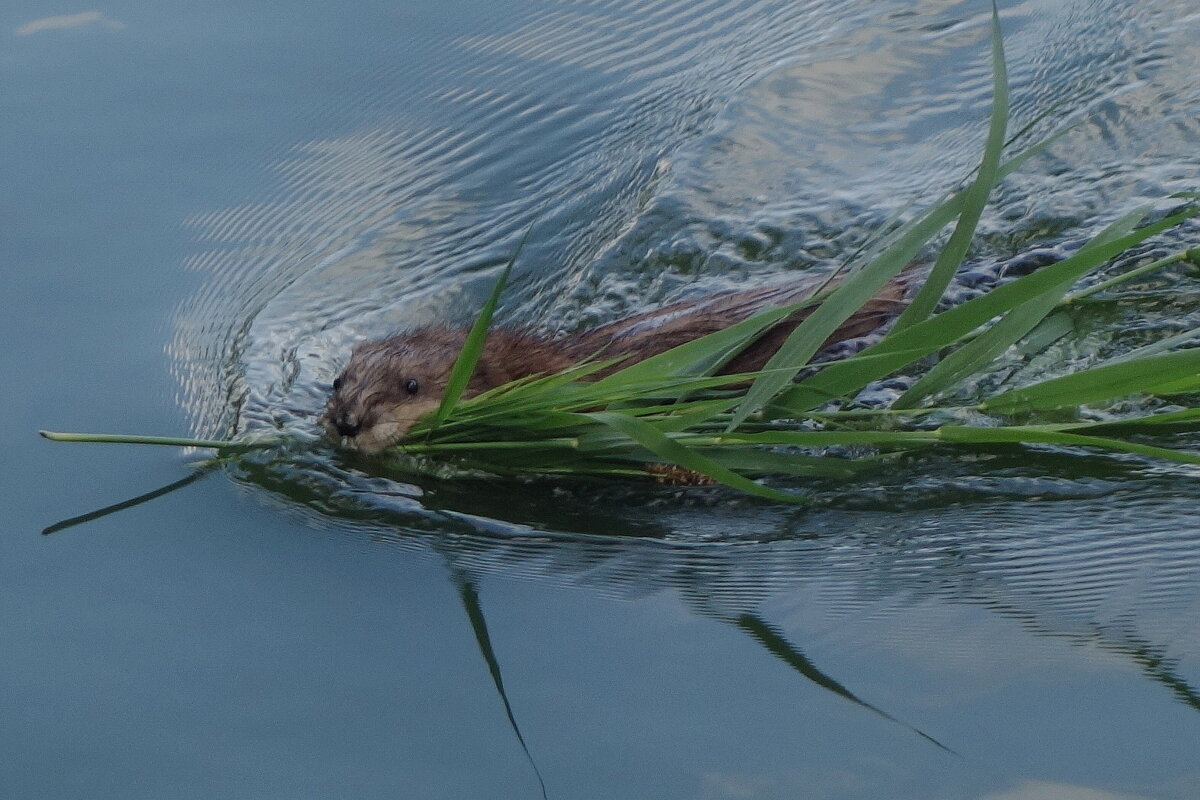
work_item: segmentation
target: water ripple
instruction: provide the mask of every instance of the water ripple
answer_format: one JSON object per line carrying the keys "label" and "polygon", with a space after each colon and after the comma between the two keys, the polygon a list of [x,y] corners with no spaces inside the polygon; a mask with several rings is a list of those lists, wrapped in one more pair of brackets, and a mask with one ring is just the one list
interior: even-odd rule
{"label": "water ripple", "polygon": [[[882,220],[914,199],[937,196],[961,177],[976,159],[990,102],[985,15],[978,3],[930,0],[915,14],[908,2],[607,2],[561,2],[466,36],[393,95],[377,88],[350,96],[344,116],[357,126],[334,137],[295,145],[274,166],[278,189],[262,199],[193,218],[199,250],[185,265],[210,279],[180,310],[173,350],[184,402],[200,436],[269,428],[311,443],[286,460],[231,467],[235,480],[307,522],[446,557],[459,568],[589,584],[623,596],[674,588],[707,613],[726,618],[769,601],[787,615],[884,620],[920,604],[944,600],[993,608],[1032,629],[1130,653],[1160,634],[1173,641],[1172,658],[1197,653],[1198,630],[1172,631],[1181,609],[1196,609],[1200,535],[1179,498],[1194,495],[1196,478],[1186,470],[1150,468],[1135,458],[988,454],[969,460],[929,455],[848,485],[806,483],[810,507],[782,509],[718,489],[678,490],[644,486],[414,481],[377,477],[318,443],[315,423],[329,383],[354,341],[405,327],[470,317],[517,237],[533,219],[539,222],[501,312],[549,332],[585,326],[660,302],[838,264]],[[1075,119],[1072,132],[1003,187],[984,221],[975,267],[986,272],[1036,247],[1058,254],[1123,210],[1194,185],[1200,170],[1199,17],[1177,0],[1141,3],[1034,0],[1004,10],[1017,126],[1062,101],[1061,113],[1035,127],[1035,135]],[[1135,307],[1097,304],[1048,358],[1010,365],[1014,380],[1130,348],[1200,320],[1193,279],[1174,273],[1145,284]]]}

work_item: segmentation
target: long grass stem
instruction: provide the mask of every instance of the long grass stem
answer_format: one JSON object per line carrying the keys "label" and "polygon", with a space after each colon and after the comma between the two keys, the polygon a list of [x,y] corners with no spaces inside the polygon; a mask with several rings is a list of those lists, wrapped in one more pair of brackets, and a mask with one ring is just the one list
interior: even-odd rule
{"label": "long grass stem", "polygon": [[1200,249],[1191,249],[1176,253],[1078,291],[1069,295],[1062,300],[1060,305],[1067,306],[1087,297],[1159,270],[1176,263],[1195,260],[1200,256]]}
{"label": "long grass stem", "polygon": [[410,454],[462,451],[491,450],[528,450],[551,449],[577,449],[580,443],[578,438],[550,438],[524,441],[486,441],[452,442],[419,444],[415,443],[398,445],[398,449]]}
{"label": "long grass stem", "polygon": [[225,450],[245,450],[275,447],[279,445],[279,441],[238,442],[223,440],[194,439],[183,437],[174,437],[131,435],[58,432],[43,430],[37,431],[42,437],[53,441],[68,442],[93,443],[138,444],[183,447],[210,448]]}

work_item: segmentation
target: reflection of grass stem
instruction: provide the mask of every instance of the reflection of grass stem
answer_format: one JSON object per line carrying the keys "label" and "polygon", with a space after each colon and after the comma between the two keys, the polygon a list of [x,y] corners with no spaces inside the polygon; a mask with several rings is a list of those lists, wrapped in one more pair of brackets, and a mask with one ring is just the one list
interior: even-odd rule
{"label": "reflection of grass stem", "polygon": [[1175,662],[1165,657],[1161,648],[1145,643],[1135,644],[1129,652],[1131,657],[1151,679],[1167,688],[1179,701],[1195,710],[1200,712],[1200,693],[1189,683],[1174,672]]}
{"label": "reflection of grass stem", "polygon": [[473,583],[466,577],[460,574],[456,578],[461,598],[469,619],[481,654],[485,661],[503,705],[510,725],[516,737],[536,775],[541,791],[543,800],[547,798],[545,783],[522,734],[518,725],[503,683],[500,667],[491,642],[478,593]]}
{"label": "reflection of grass stem", "polygon": [[890,721],[907,728],[943,750],[954,755],[960,755],[932,737],[859,698],[843,685],[821,671],[800,651],[788,642],[779,631],[755,615],[747,613],[737,617],[737,626],[749,634],[770,652],[812,682]]}
{"label": "reflection of grass stem", "polygon": [[100,509],[63,520],[44,529],[41,533],[48,535],[88,522],[96,520],[117,512],[140,505],[190,485],[213,472],[220,463],[216,458],[202,464],[187,476],[157,489]]}

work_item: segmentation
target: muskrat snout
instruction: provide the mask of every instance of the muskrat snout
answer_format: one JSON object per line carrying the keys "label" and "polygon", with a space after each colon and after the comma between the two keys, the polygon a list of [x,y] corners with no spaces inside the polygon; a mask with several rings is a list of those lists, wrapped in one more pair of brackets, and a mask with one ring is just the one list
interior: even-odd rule
{"label": "muskrat snout", "polygon": [[343,413],[331,419],[331,422],[338,435],[345,437],[354,437],[360,432],[361,426],[353,415],[348,413]]}

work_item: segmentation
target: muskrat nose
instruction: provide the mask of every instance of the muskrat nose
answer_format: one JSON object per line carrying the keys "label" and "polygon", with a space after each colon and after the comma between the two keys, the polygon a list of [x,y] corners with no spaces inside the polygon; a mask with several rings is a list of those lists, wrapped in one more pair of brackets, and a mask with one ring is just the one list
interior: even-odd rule
{"label": "muskrat nose", "polygon": [[334,420],[334,425],[339,434],[344,437],[353,437],[357,435],[361,429],[361,425],[353,414],[342,414]]}

